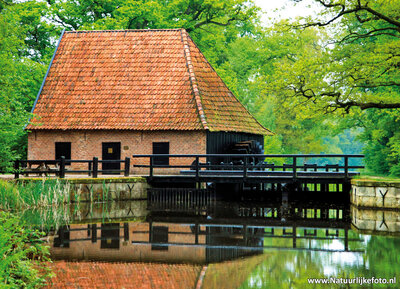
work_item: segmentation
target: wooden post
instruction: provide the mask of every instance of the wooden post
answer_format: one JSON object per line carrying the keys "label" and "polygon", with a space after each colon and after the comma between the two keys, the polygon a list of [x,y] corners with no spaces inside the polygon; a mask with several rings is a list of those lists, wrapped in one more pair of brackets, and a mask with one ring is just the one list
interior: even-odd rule
{"label": "wooden post", "polygon": [[293,179],[296,180],[297,178],[297,157],[294,156],[293,159]]}
{"label": "wooden post", "polygon": [[124,223],[124,241],[129,241],[129,223]]}
{"label": "wooden post", "polygon": [[130,159],[131,158],[127,157],[125,159],[124,175],[125,177],[129,177],[130,173]]}
{"label": "wooden post", "polygon": [[90,161],[88,161],[88,176],[91,176],[92,174],[92,162]]}
{"label": "wooden post", "polygon": [[93,178],[97,178],[98,176],[98,159],[97,157],[93,157]]}
{"label": "wooden post", "polygon": [[348,179],[348,156],[345,156],[344,159],[344,166],[345,178]]}
{"label": "wooden post", "polygon": [[296,225],[293,225],[293,248],[297,248],[297,229]]}
{"label": "wooden post", "polygon": [[92,232],[91,241],[92,243],[96,243],[97,241],[97,224],[92,224]]}
{"label": "wooden post", "polygon": [[248,160],[247,156],[244,157],[243,172],[243,178],[246,179],[248,175],[247,168]]}
{"label": "wooden post", "polygon": [[14,163],[14,175],[15,179],[19,179],[19,169],[20,161],[18,160],[17,159]]}
{"label": "wooden post", "polygon": [[196,161],[196,176],[195,174],[196,178],[196,181],[200,180],[199,179],[199,156],[196,156],[195,163]]}
{"label": "wooden post", "polygon": [[154,159],[153,161],[153,156],[150,156],[150,161],[149,176],[152,177],[153,177],[153,163]]}
{"label": "wooden post", "polygon": [[196,223],[194,227],[195,229],[195,244],[198,244],[199,242],[199,225]]}
{"label": "wooden post", "polygon": [[61,156],[60,161],[60,166],[59,177],[61,178],[65,178],[65,156]]}
{"label": "wooden post", "polygon": [[153,241],[153,224],[152,220],[149,220],[149,242],[152,243]]}
{"label": "wooden post", "polygon": [[244,225],[243,226],[243,236],[244,244],[246,244],[247,246],[248,242],[248,229],[246,224]]}

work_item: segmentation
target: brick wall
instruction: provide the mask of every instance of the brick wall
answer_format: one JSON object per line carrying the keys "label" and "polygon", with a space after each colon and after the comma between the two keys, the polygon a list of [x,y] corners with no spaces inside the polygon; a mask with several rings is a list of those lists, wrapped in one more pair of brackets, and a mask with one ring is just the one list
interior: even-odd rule
{"label": "brick wall", "polygon": [[[55,142],[71,142],[71,159],[91,159],[94,157],[102,158],[102,142],[121,142],[121,158],[130,157],[135,154],[152,154],[152,142],[170,142],[170,154],[206,154],[206,133],[203,131],[147,131],[143,132],[137,131],[108,131],[104,130],[94,131],[78,131],[74,130],[68,131],[56,131],[36,130],[29,133],[28,138],[28,159],[55,159]],[[183,164],[191,164],[194,159],[170,159],[170,165]],[[148,159],[131,159],[131,164],[148,164]],[[87,165],[80,165],[78,168],[87,169]],[[137,169],[135,173],[141,173]],[[79,166],[74,164],[75,168]]]}

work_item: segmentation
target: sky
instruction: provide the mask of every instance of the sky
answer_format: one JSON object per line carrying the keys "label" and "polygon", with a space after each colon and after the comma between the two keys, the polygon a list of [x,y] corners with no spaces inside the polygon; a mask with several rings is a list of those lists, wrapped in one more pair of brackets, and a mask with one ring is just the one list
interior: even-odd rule
{"label": "sky", "polygon": [[[308,16],[314,14],[314,11],[316,11],[315,5],[312,0],[304,0],[296,4],[293,0],[254,0],[257,6],[261,7],[264,13],[262,20],[266,23],[270,23],[274,19],[278,19],[293,18],[293,19],[299,16]],[[311,7],[314,6],[314,9]]]}

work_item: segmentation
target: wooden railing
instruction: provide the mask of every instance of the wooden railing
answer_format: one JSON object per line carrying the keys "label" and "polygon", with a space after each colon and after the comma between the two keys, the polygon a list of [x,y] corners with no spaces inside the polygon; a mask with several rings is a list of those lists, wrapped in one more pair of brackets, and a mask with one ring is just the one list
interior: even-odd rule
{"label": "wooden railing", "polygon": [[[295,180],[300,175],[308,173],[314,176],[325,175],[328,173],[335,174],[348,178],[357,173],[353,170],[364,168],[364,166],[356,165],[349,165],[349,159],[354,158],[363,158],[363,155],[338,155],[334,154],[324,155],[302,155],[298,154],[288,155],[283,155],[273,154],[269,155],[257,154],[193,154],[189,155],[171,154],[151,154],[147,155],[132,155],[135,160],[134,168],[149,168],[148,177],[155,177],[154,169],[181,169],[178,174],[194,176],[197,179],[201,176],[213,174],[222,176],[225,175],[238,175],[243,177],[244,179],[250,176],[259,175],[290,176]],[[28,174],[44,175],[53,174],[63,179],[66,174],[86,174],[95,178],[100,174],[118,174],[123,173],[125,177],[130,175],[130,171],[131,159],[127,157],[123,160],[100,160],[96,157],[90,160],[75,160],[62,158],[55,160],[17,160],[14,164],[14,172],[15,178]],[[332,159],[342,159],[342,161],[335,164],[324,164],[310,163],[309,160],[317,158]],[[99,163],[124,163],[124,169],[99,169]],[[272,159],[282,158],[292,162],[277,165],[263,161],[267,158]],[[171,164],[165,165],[155,164],[154,160],[161,157],[175,159]],[[87,169],[77,169],[72,165],[78,163],[85,164]],[[145,163],[137,163],[143,158],[145,159]],[[179,162],[184,164],[177,164],[176,159],[183,160]],[[299,159],[303,159],[303,163],[298,165]],[[38,166],[33,169],[32,166]],[[219,160],[218,164],[215,160]]]}
{"label": "wooden railing", "polygon": [[[90,160],[76,160],[66,159],[63,157],[57,160],[16,160],[14,163],[14,176],[17,180],[22,175],[29,176],[29,174],[44,175],[49,175],[53,174],[61,178],[65,178],[66,173],[71,174],[86,174],[95,178],[97,178],[99,174],[105,173],[110,174],[117,174],[124,173],[124,176],[129,176],[130,172],[130,158],[126,158],[123,160],[100,160],[96,157]],[[106,163],[124,163],[124,169],[106,169],[108,170],[99,169],[99,163],[103,164]],[[72,165],[75,163],[87,164],[88,170],[74,169]],[[37,166],[36,168],[32,168],[32,166]]]}
{"label": "wooden railing", "polygon": [[[357,165],[349,165],[349,159],[354,158],[363,158],[365,155],[329,154],[322,155],[306,154],[289,154],[285,155],[273,154],[268,155],[258,154],[193,154],[189,155],[173,154],[150,154],[146,155],[132,155],[134,159],[140,158],[148,159],[145,164],[136,164],[132,167],[141,168],[148,168],[149,172],[148,177],[155,177],[154,169],[158,169],[162,168],[166,169],[177,168],[190,170],[180,170],[180,174],[192,175],[197,179],[202,175],[214,173],[217,175],[223,175],[228,173],[240,175],[244,178],[249,177],[249,172],[254,175],[255,172],[266,172],[271,175],[280,176],[286,176],[290,175],[294,180],[297,179],[299,173],[303,174],[309,172],[314,176],[323,175],[330,172],[339,174],[346,178],[358,173],[353,171],[356,169],[361,169],[365,166]],[[154,163],[155,159],[162,157],[172,159],[190,159],[185,162],[191,165],[158,165]],[[342,161],[335,164],[327,164],[323,165],[315,163],[308,163],[298,164],[299,159],[307,160],[316,158],[333,159],[342,159]],[[264,161],[266,158],[273,159],[282,158],[285,160],[292,159],[289,164],[276,165],[273,163],[268,163]],[[224,160],[216,164],[215,160]],[[201,164],[201,159],[207,160]],[[215,162],[207,161],[211,159]]]}

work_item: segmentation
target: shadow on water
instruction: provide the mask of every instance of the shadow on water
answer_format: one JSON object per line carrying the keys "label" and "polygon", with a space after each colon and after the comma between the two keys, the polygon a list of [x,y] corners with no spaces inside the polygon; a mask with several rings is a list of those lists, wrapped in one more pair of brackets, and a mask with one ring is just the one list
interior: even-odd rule
{"label": "shadow on water", "polygon": [[[351,278],[355,277],[400,278],[400,243],[399,234],[392,225],[387,230],[373,226],[367,231],[361,229],[367,226],[358,216],[366,216],[345,202],[338,202],[295,200],[285,197],[285,193],[260,201],[253,200],[224,202],[218,199],[211,189],[153,189],[145,201],[118,202],[94,204],[86,203],[62,208],[63,212],[55,213],[44,220],[44,212],[25,212],[26,216],[40,220],[37,224],[47,229],[52,260],[119,262],[144,262],[174,264],[191,264],[207,268],[201,288],[350,288],[359,286],[338,284],[308,286],[307,278]],[[361,288],[396,288],[389,285],[367,284]],[[400,213],[392,213],[390,221],[400,219]],[[379,230],[379,235],[388,234],[392,236],[376,236]],[[370,225],[375,221],[370,219]]]}

